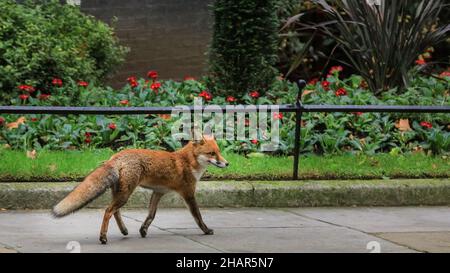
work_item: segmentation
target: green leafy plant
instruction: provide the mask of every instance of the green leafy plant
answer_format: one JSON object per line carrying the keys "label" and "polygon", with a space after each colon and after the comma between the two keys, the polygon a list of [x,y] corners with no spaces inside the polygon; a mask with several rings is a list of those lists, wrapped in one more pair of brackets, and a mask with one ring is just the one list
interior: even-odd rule
{"label": "green leafy plant", "polygon": [[[320,154],[325,155],[390,153],[399,155],[404,153],[419,152],[438,154],[449,154],[449,130],[450,118],[448,114],[362,113],[304,113],[302,121],[301,140],[300,146],[302,154]],[[20,115],[1,115],[0,120],[0,146],[6,146],[15,149],[49,149],[53,150],[99,148],[111,148],[116,150],[128,147],[173,150],[180,148],[181,144],[171,138],[171,129],[178,118],[165,115],[102,116],[70,115],[66,116],[50,115],[26,115],[26,121],[13,128],[9,126],[20,119]],[[15,105],[50,106],[101,106],[110,107],[192,105],[195,98],[202,98],[204,104],[224,105],[275,104],[292,104],[297,96],[297,89],[295,85],[285,80],[276,80],[266,95],[250,92],[241,98],[223,96],[206,88],[205,82],[191,79],[180,82],[168,80],[129,78],[129,84],[118,90],[91,85],[81,87],[75,82],[67,82],[55,88],[51,96],[42,97],[39,93],[24,100],[18,97],[11,99],[10,104]],[[356,76],[340,79],[341,68],[334,68],[326,80],[319,82],[310,82],[304,91],[302,100],[304,104],[367,105],[450,105],[448,92],[450,85],[450,75],[446,73],[429,77],[419,77],[412,80],[412,86],[406,89],[402,96],[397,96],[395,88],[376,96],[365,86],[362,77]],[[294,145],[295,114],[285,113],[277,116],[280,127],[280,142],[279,149],[271,154],[276,155],[291,155]],[[219,144],[224,151],[251,155],[259,151],[260,145],[264,143],[264,137],[260,132],[256,139],[250,139],[243,141],[232,141],[222,140]],[[406,121],[407,126],[399,126],[400,119]]]}
{"label": "green leafy plant", "polygon": [[[430,1],[423,0],[419,1],[397,0],[381,1],[381,5],[370,4],[366,1],[355,0],[333,1],[334,7],[325,0],[315,0],[333,20],[314,25],[304,26],[305,28],[314,29],[334,38],[345,55],[350,64],[367,82],[371,90],[377,94],[396,87],[403,91],[410,85],[410,71],[414,67],[419,55],[429,47],[438,43],[446,38],[446,34],[450,29],[450,25],[436,26],[436,21],[444,5],[442,0]],[[424,61],[418,63],[423,67]]]}
{"label": "green leafy plant", "polygon": [[278,25],[276,0],[264,0],[260,1],[246,0],[217,0],[213,6],[215,20],[213,38],[210,53],[210,78],[209,87],[223,95],[227,94],[240,97],[253,90],[263,93],[268,89],[274,80],[277,72],[274,66],[277,60]]}
{"label": "green leafy plant", "polygon": [[28,92],[37,91],[48,94],[54,89],[53,78],[57,77],[65,83],[71,81],[81,81],[98,82],[114,71],[123,60],[127,49],[119,45],[111,27],[81,12],[78,7],[62,4],[55,0],[47,1],[29,0],[22,3],[11,0],[1,0],[0,5],[0,86],[1,98],[6,101],[23,91],[19,86],[32,85],[34,90],[27,89]]}

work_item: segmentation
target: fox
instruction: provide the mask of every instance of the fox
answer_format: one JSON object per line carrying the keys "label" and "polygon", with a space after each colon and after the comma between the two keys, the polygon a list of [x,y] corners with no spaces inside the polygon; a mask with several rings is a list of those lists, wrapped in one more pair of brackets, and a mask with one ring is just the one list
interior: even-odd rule
{"label": "fox", "polygon": [[224,168],[229,165],[228,161],[221,155],[219,147],[213,136],[203,135],[201,139],[189,141],[183,148],[173,152],[143,149],[126,149],[115,154],[111,158],[85,177],[83,181],[60,202],[54,206],[51,212],[55,218],[64,217],[81,209],[100,196],[107,190],[111,188],[112,196],[112,201],[106,209],[104,214],[99,237],[101,244],[106,244],[109,221],[113,215],[119,228],[124,236],[128,235],[128,231],[121,217],[120,208],[124,206],[133,192],[138,186],[152,190],[152,194],[149,202],[148,215],[139,230],[141,237],[145,238],[156,213],[159,201],[167,192],[175,192],[181,196],[198,226],[205,235],[211,235],[215,232],[204,223],[195,197],[196,186],[209,165]]}

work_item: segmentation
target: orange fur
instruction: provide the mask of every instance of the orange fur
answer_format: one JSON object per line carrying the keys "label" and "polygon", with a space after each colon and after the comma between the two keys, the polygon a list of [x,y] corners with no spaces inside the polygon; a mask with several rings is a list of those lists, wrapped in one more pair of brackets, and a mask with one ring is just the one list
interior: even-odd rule
{"label": "orange fur", "polygon": [[92,173],[64,199],[54,207],[52,212],[55,217],[63,217],[83,207],[103,193],[108,188],[112,189],[113,199],[111,205],[106,209],[100,234],[100,241],[106,244],[106,236],[110,217],[114,216],[120,229],[125,236],[128,232],[121,218],[119,210],[126,202],[137,186],[154,190],[150,203],[149,214],[140,231],[141,235],[145,238],[149,226],[154,217],[159,200],[166,192],[175,191],[184,199],[199,227],[208,235],[214,232],[203,223],[195,198],[196,184],[209,164],[222,168],[227,166],[228,162],[221,156],[219,148],[214,138],[204,136],[201,141],[191,142],[179,151],[172,152],[137,149],[124,150],[114,155],[106,162]]}

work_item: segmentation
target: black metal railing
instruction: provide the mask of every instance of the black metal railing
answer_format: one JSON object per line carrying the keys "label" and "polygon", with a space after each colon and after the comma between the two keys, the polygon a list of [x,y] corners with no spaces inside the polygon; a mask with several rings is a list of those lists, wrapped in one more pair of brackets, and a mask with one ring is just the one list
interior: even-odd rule
{"label": "black metal railing", "polygon": [[[298,88],[298,95],[295,104],[279,105],[264,105],[263,108],[267,112],[267,107],[276,106],[280,112],[296,113],[296,119],[294,152],[293,180],[298,180],[299,161],[300,151],[301,122],[303,113],[314,112],[367,112],[390,113],[450,113],[450,106],[406,106],[398,105],[394,106],[382,105],[304,105],[301,101],[302,91],[306,85],[305,81],[301,80],[297,82]],[[174,111],[181,112],[186,112],[188,111],[192,113],[197,110],[205,112],[216,112],[220,109],[205,108],[205,106],[200,108],[191,106],[176,107],[67,107],[45,106],[0,106],[0,114],[51,114],[64,115],[73,114],[78,115],[82,114],[89,115],[126,115],[149,114],[169,114]],[[233,112],[258,112],[262,105],[258,105],[253,109],[240,108],[230,109],[225,109],[225,107],[221,107],[222,111]]]}

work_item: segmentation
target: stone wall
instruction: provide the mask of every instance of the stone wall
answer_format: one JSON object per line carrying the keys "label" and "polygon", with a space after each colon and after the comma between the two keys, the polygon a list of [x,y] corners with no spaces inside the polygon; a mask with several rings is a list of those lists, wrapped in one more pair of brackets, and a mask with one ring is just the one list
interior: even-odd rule
{"label": "stone wall", "polygon": [[149,69],[157,70],[162,78],[180,79],[187,75],[196,76],[202,75],[206,70],[207,59],[205,54],[210,41],[213,21],[209,6],[213,0],[89,0],[81,0],[81,8],[83,12],[90,14],[107,23],[112,23],[115,16],[118,20],[115,24],[116,32],[122,44],[130,47],[131,51],[128,55],[125,63],[109,83],[115,86],[121,86],[129,75],[144,76]]}

